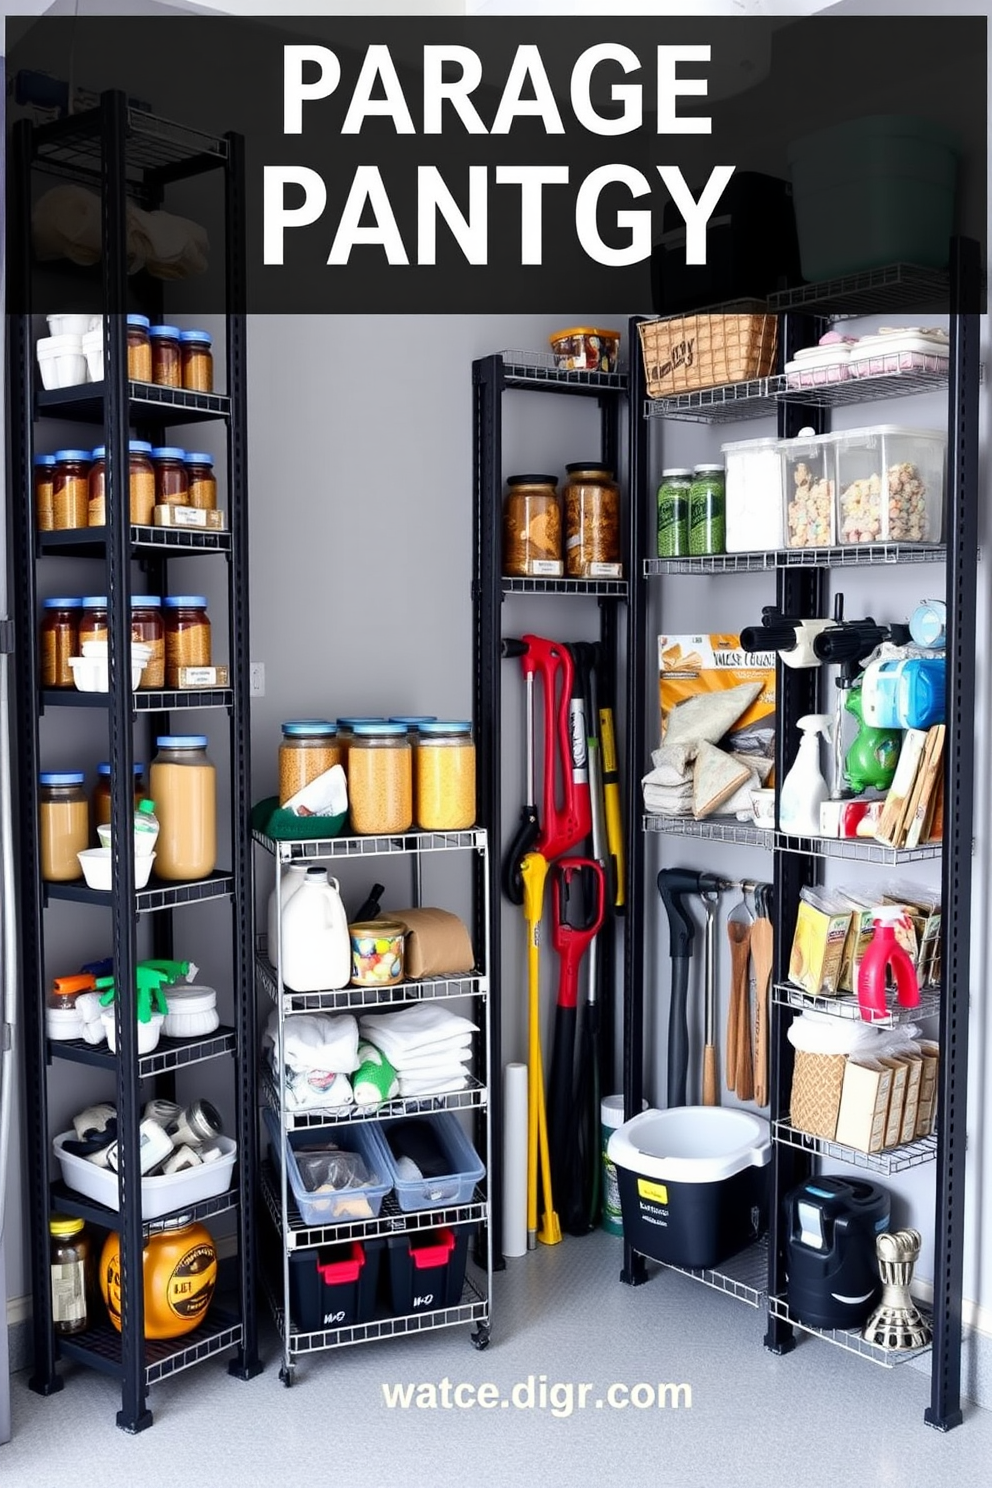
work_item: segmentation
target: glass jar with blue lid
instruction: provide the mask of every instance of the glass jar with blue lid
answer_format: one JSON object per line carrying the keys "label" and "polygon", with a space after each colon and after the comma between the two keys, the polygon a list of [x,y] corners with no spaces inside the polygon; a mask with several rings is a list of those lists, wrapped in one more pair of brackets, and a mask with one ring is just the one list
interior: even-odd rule
{"label": "glass jar with blue lid", "polygon": [[54,529],[54,509],[53,505],[54,477],[56,459],[54,454],[36,454],[33,461],[34,471],[34,488],[35,526],[40,531],[50,531]]}
{"label": "glass jar with blue lid", "polygon": [[180,332],[180,340],[182,363],[182,385],[185,390],[210,393],[213,389],[213,369],[212,336],[204,330],[190,329]]}
{"label": "glass jar with blue lid", "polygon": [[129,380],[152,383],[152,356],[149,317],[139,314],[128,314],[127,319],[127,360],[128,376]]}
{"label": "glass jar with blue lid", "polygon": [[464,720],[433,720],[422,725],[415,757],[415,790],[417,821],[422,828],[432,831],[461,830],[473,826],[476,815],[476,754],[471,722]]}
{"label": "glass jar with blue lid", "polygon": [[55,882],[70,882],[82,877],[82,868],[77,855],[89,847],[89,807],[83,787],[84,771],[63,771],[47,771],[39,773],[39,843],[41,875],[44,880]]}
{"label": "glass jar with blue lid", "polygon": [[152,358],[152,381],[158,385],[178,388],[182,386],[180,332],[178,327],[159,323],[149,328]]}
{"label": "glass jar with blue lid", "polygon": [[294,720],[281,724],[282,736],[279,752],[279,806],[283,805],[311,782],[333,766],[342,762],[342,752],[338,739],[338,726],[328,720]]}
{"label": "glass jar with blue lid", "polygon": [[185,506],[189,505],[188,486],[188,474],[185,463],[185,450],[179,447],[158,446],[151,449],[151,459],[155,474],[155,505],[168,505]]}
{"label": "glass jar with blue lid", "polygon": [[348,758],[348,785],[352,828],[357,834],[368,835],[390,834],[408,830],[413,820],[412,791],[412,751],[405,724],[386,722],[354,723]]}
{"label": "glass jar with blue lid", "polygon": [[207,753],[207,736],[192,735],[161,735],[156,738],[157,752],[151,764],[149,786],[160,828],[156,844],[154,870],[158,877],[171,881],[197,880],[207,877],[215,868],[217,847],[216,770]]}
{"label": "glass jar with blue lid", "polygon": [[355,726],[359,725],[385,723],[389,720],[383,716],[364,716],[341,716],[337,717],[338,741],[342,751],[342,757],[341,762],[346,770],[349,749]]}

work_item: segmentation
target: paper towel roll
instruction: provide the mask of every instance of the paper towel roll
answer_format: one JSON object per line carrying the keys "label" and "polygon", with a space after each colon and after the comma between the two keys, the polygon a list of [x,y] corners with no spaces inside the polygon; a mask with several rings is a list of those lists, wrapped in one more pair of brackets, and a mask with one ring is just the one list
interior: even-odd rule
{"label": "paper towel roll", "polygon": [[525,1063],[509,1063],[504,1068],[503,1254],[508,1257],[523,1256],[527,1251],[527,1142],[528,1120],[528,1071]]}

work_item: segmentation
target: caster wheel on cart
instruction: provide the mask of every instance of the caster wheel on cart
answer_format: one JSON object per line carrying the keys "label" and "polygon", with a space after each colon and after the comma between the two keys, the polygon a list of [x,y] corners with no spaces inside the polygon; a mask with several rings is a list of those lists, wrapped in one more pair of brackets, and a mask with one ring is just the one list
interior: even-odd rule
{"label": "caster wheel on cart", "polygon": [[482,1326],[474,1333],[470,1335],[472,1344],[478,1351],[482,1351],[489,1346],[491,1335],[489,1325]]}
{"label": "caster wheel on cart", "polygon": [[295,1366],[284,1366],[280,1369],[279,1378],[286,1388],[289,1388],[293,1385],[295,1376]]}

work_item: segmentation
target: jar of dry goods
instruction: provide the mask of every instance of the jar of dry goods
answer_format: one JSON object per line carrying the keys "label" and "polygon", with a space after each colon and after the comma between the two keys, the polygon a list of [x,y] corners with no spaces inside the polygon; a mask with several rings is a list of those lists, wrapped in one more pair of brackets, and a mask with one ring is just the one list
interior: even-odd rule
{"label": "jar of dry goods", "polygon": [[204,330],[184,330],[180,334],[182,361],[182,385],[184,389],[202,392],[211,392],[213,388],[213,369],[212,336]]}
{"label": "jar of dry goods", "polygon": [[139,685],[142,690],[165,688],[166,662],[165,627],[159,596],[133,595],[131,599],[131,641],[144,643],[151,648],[151,654],[142,671]]}
{"label": "jar of dry goods", "polygon": [[725,468],[719,465],[701,464],[694,467],[689,502],[689,553],[696,556],[724,554],[726,547]]}
{"label": "jar of dry goods", "polygon": [[51,531],[54,527],[53,489],[56,458],[54,454],[41,454],[34,457],[34,488],[35,526],[40,531]]}
{"label": "jar of dry goods", "polygon": [[555,475],[525,474],[508,477],[503,519],[503,573],[509,576],[536,577],[560,577],[562,573],[562,541],[561,512]]}
{"label": "jar of dry goods", "polygon": [[687,468],[670,468],[662,472],[662,477],[656,493],[657,509],[657,557],[662,558],[681,557],[689,552],[689,495],[692,482],[692,470]]}
{"label": "jar of dry goods", "polygon": [[93,1290],[94,1259],[89,1235],[81,1218],[55,1214],[49,1218],[52,1319],[55,1333],[62,1336],[74,1335],[85,1331],[89,1325],[89,1298]]}
{"label": "jar of dry goods", "polygon": [[149,334],[151,344],[152,364],[152,381],[159,385],[177,388],[182,387],[182,374],[180,344],[180,332],[178,328],[170,325],[156,325],[150,327]]}
{"label": "jar of dry goods", "polygon": [[179,669],[185,667],[211,666],[212,662],[211,651],[211,627],[206,608],[207,602],[204,596],[193,595],[167,596],[164,601],[166,686],[173,689],[179,686]]}
{"label": "jar of dry goods", "polygon": [[150,322],[148,317],[140,314],[129,314],[127,318],[127,358],[128,376],[129,380],[152,383],[152,353],[149,332]]}
{"label": "jar of dry goods", "polygon": [[283,736],[279,751],[279,802],[280,806],[320,775],[342,761],[342,751],[337,738],[338,732],[337,725],[326,720],[300,720],[285,722],[281,725]]}
{"label": "jar of dry goods", "polygon": [[68,662],[69,657],[79,655],[78,646],[79,621],[82,604],[81,598],[49,598],[43,601],[44,614],[40,628],[40,685],[44,688],[72,687],[74,683],[73,674]]}
{"label": "jar of dry goods", "polygon": [[[105,760],[97,764],[97,782],[93,790],[90,805],[93,842],[98,845],[97,826],[111,824],[112,810],[110,763]],[[134,782],[134,805],[136,810],[146,795],[144,784],[145,767],[144,763],[135,762],[133,766]]]}
{"label": "jar of dry goods", "polygon": [[336,719],[338,732],[337,737],[342,756],[341,762],[347,773],[348,765],[348,754],[355,727],[364,724],[380,724],[389,721],[385,717],[367,716],[343,716]]}
{"label": "jar of dry goods", "polygon": [[82,771],[40,772],[39,779],[39,829],[41,874],[43,879],[56,882],[67,882],[83,877],[77,854],[89,847],[89,810],[83,787],[84,775]]}
{"label": "jar of dry goods", "polygon": [[206,877],[213,871],[216,861],[216,771],[207,754],[207,737],[202,735],[163,735],[156,738],[157,753],[151,764],[149,786],[160,825],[156,848],[155,872],[157,876],[172,881],[194,880]]}
{"label": "jar of dry goods", "polygon": [[91,461],[91,451],[75,449],[64,449],[56,452],[53,479],[53,526],[56,531],[83,528],[88,525],[89,496],[88,478]]}
{"label": "jar of dry goods", "polygon": [[188,502],[191,507],[199,509],[214,510],[217,505],[217,483],[214,471],[214,457],[208,453],[198,452],[189,452],[184,455],[188,481]]}
{"label": "jar of dry goods", "polygon": [[355,724],[348,755],[348,782],[352,827],[356,833],[366,835],[388,834],[407,830],[412,825],[412,751],[404,725],[387,723]]}
{"label": "jar of dry goods", "polygon": [[[129,444],[129,519],[132,524],[151,525],[155,500],[155,482],[154,469],[149,458],[152,446],[146,441],[131,440]],[[93,463],[90,468],[88,484],[89,494],[88,519],[90,526],[104,526],[106,521],[105,482],[106,448],[100,445],[92,451]]]}
{"label": "jar of dry goods", "polygon": [[415,756],[415,784],[418,824],[426,830],[461,830],[473,825],[476,813],[476,757],[471,725],[468,721],[433,721],[422,726]]}
{"label": "jar of dry goods", "polygon": [[565,560],[567,577],[591,578],[620,578],[620,505],[619,488],[610,469],[595,463],[586,461],[567,464],[568,481],[564,489],[565,519]]}
{"label": "jar of dry goods", "polygon": [[79,622],[79,645],[89,641],[109,641],[109,626],[106,596],[83,596],[81,604],[81,612]]}
{"label": "jar of dry goods", "polygon": [[155,475],[155,501],[157,505],[178,505],[185,506],[189,505],[188,488],[188,478],[185,462],[185,452],[181,447],[153,447],[150,453]]}

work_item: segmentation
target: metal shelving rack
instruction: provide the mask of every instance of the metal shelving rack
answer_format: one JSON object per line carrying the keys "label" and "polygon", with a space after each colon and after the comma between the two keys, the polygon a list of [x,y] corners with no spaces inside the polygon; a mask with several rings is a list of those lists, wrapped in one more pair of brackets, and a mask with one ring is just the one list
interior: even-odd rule
{"label": "metal shelving rack", "polygon": [[[94,110],[38,127],[15,125],[14,176],[16,234],[10,282],[19,289],[18,315],[10,317],[13,471],[17,528],[17,682],[21,795],[19,887],[22,948],[34,1350],[31,1388],[47,1396],[63,1388],[57,1362],[69,1358],[117,1378],[122,1391],[117,1425],[132,1434],[152,1425],[148,1387],[202,1360],[234,1352],[228,1371],[245,1380],[260,1372],[254,1291],[255,1123],[255,1016],[251,977],[253,931],[249,868],[249,801],[236,787],[230,801],[232,866],[200,882],[135,889],[131,843],[133,724],[139,714],[167,727],[171,710],[208,705],[228,712],[231,780],[246,782],[250,775],[248,715],[248,553],[246,455],[244,158],[240,135],[207,136],[133,110],[122,93],[108,91]],[[234,1073],[238,1159],[234,1188],[221,1198],[193,1206],[194,1218],[232,1211],[237,1220],[236,1282],[231,1296],[218,1296],[195,1332],[168,1342],[145,1340],[142,1275],[144,1237],[179,1217],[143,1221],[139,1193],[140,1082],[161,1076],[166,1094],[176,1069],[216,1057],[231,1061]],[[65,900],[112,908],[112,951],[119,987],[133,987],[139,914],[154,914],[151,933],[156,955],[171,954],[173,909],[216,898],[231,900],[231,965],[236,1024],[205,1040],[162,1040],[154,1054],[139,1056],[133,1003],[117,998],[117,1054],[45,1039],[45,912]],[[122,316],[130,305],[125,246],[127,199],[158,208],[169,184],[208,171],[222,175],[225,234],[227,394],[197,394],[128,381]],[[101,308],[104,318],[104,381],[54,392],[37,391],[31,315],[34,293],[30,235],[32,180],[36,171],[81,182],[102,196]],[[162,593],[170,557],[221,553],[227,564],[231,687],[193,698],[168,692],[135,696],[118,659],[130,652],[130,563],[140,556]],[[107,709],[111,766],[114,893],[109,897],[75,884],[43,884],[39,867],[37,782],[40,759],[39,713],[76,702]],[[206,418],[223,424],[226,434],[230,531],[211,532],[133,527],[127,522],[128,440],[131,427],[143,437]],[[36,564],[49,555],[104,560],[110,619],[111,690],[100,697],[39,692],[36,655]],[[115,1070],[120,1143],[119,1210],[106,1208],[48,1179],[51,1157],[47,1095],[49,1062],[53,1057]],[[104,1319],[77,1336],[56,1338],[52,1327],[48,1219],[57,1209],[121,1234],[123,1325],[120,1334]],[[108,524],[83,531],[35,532],[31,470],[37,422],[52,418],[104,426]],[[160,310],[160,291],[148,280],[140,290]],[[68,277],[68,293],[94,282]]]}
{"label": "metal shelving rack", "polygon": [[[951,305],[951,329],[947,376],[863,378],[825,389],[789,389],[783,376],[646,403],[632,412],[630,432],[634,502],[634,556],[644,576],[772,571],[776,578],[776,601],[784,614],[822,614],[826,570],[835,566],[944,562],[947,566],[948,747],[944,758],[945,832],[943,845],[899,853],[868,842],[796,838],[732,822],[688,822],[643,816],[635,798],[627,802],[629,908],[624,1037],[624,1093],[627,1110],[639,1110],[642,1097],[644,974],[639,948],[643,943],[644,855],[650,832],[768,847],[774,854],[775,986],[771,997],[770,1078],[773,1145],[766,1283],[768,1318],[765,1347],[783,1355],[794,1346],[797,1327],[889,1368],[927,1349],[894,1356],[848,1332],[807,1328],[792,1318],[785,1303],[784,1242],[779,1219],[784,1195],[809,1172],[814,1157],[825,1156],[887,1174],[935,1161],[935,1268],[930,1402],[924,1420],[940,1431],[961,1423],[960,1376],[974,742],[974,650],[970,643],[977,582],[978,389],[981,379],[978,315],[974,313],[982,274],[977,244],[955,240],[949,277],[902,265],[773,298],[772,307],[784,315],[782,361],[816,336],[824,318]],[[715,558],[659,560],[644,556],[651,552],[648,428],[656,417],[718,422],[777,411],[780,437],[795,436],[802,422],[823,431],[831,407],[947,385],[948,451],[946,542],[937,548],[894,545],[731,554]],[[940,1023],[939,1131],[927,1138],[876,1154],[862,1153],[797,1132],[787,1120],[793,1054],[785,1034],[791,1014],[809,1004],[839,1016],[856,1016],[841,999],[807,999],[784,981],[799,891],[817,878],[817,862],[829,856],[895,863],[940,856],[944,943],[943,986],[923,992],[920,1009],[894,1011],[889,1020],[936,1015]],[[815,707],[815,678],[779,665],[776,775],[785,778],[798,717]],[[645,678],[647,662],[646,599],[644,584],[633,589],[629,662],[634,678]],[[638,744],[648,737],[644,689],[634,686],[629,711],[628,774],[635,780],[639,772]],[[646,1278],[644,1259],[625,1241],[622,1279],[636,1285]],[[631,322],[631,392],[644,386],[636,319]],[[688,1273],[735,1296],[741,1293],[725,1276],[721,1273]]]}
{"label": "metal shelving rack", "polygon": [[[511,390],[596,399],[600,414],[600,458],[619,475],[629,375],[625,372],[563,371],[550,353],[507,350],[473,361],[474,475],[474,554],[473,581],[475,691],[474,718],[477,738],[487,741],[479,760],[479,813],[496,848],[489,856],[489,895],[492,917],[490,980],[493,991],[493,1069],[501,1071],[499,990],[501,985],[501,884],[500,880],[502,712],[501,642],[503,601],[518,594],[596,598],[600,614],[600,644],[605,684],[600,695],[612,698],[618,722],[617,752],[621,751],[623,730],[616,704],[617,657],[629,650],[630,586],[635,570],[630,517],[635,502],[628,497],[622,580],[519,578],[502,575],[503,437],[503,395]],[[502,1233],[502,1154],[498,1143],[492,1187],[495,1235],[500,1246]],[[608,913],[601,934],[603,964],[609,977],[616,962],[616,921]],[[613,998],[600,1003],[600,1049],[612,1052],[614,1021]],[[501,1092],[498,1080],[491,1093],[494,1129],[502,1130]],[[612,1085],[612,1067],[608,1061],[600,1071]],[[628,797],[633,795],[632,775],[623,780]],[[626,625],[621,627],[619,604],[625,605]],[[634,492],[632,471],[628,471],[627,490]],[[625,902],[632,900],[628,877]],[[504,1265],[500,1252],[495,1265]]]}
{"label": "metal shelving rack", "polygon": [[[352,987],[302,994],[284,986],[280,970],[281,946],[270,947],[260,935],[255,954],[255,986],[276,1008],[282,1049],[286,1017],[301,1011],[348,1012],[357,1015],[440,998],[470,997],[479,1000],[484,1031],[477,1043],[476,1074],[463,1091],[416,1098],[396,1098],[373,1107],[356,1106],[298,1111],[287,1110],[284,1064],[277,1075],[263,1067],[258,1080],[263,1103],[278,1119],[280,1140],[286,1141],[290,1132],[441,1111],[474,1110],[477,1141],[487,1174],[468,1203],[404,1212],[392,1194],[387,1194],[378,1218],[311,1226],[302,1219],[288,1180],[286,1159],[261,1164],[260,1193],[271,1224],[270,1237],[278,1243],[281,1265],[260,1266],[260,1276],[283,1347],[280,1378],[287,1387],[293,1384],[299,1356],[389,1337],[469,1323],[477,1325],[471,1336],[475,1348],[484,1349],[490,1341],[494,1224],[491,1209],[494,1146],[490,1110],[494,1068],[490,968],[488,835],[476,826],[463,831],[406,833],[401,835],[276,841],[255,829],[253,843],[274,859],[276,902],[281,902],[281,876],[288,864],[402,854],[415,859],[415,882],[419,887],[422,856],[456,851],[473,853],[477,968],[467,976],[404,981],[384,988]],[[290,1305],[290,1254],[297,1250],[450,1226],[469,1226],[485,1232],[476,1249],[476,1260],[484,1276],[484,1289],[467,1274],[459,1304],[408,1315],[379,1314],[372,1320],[306,1333],[292,1319]]]}

